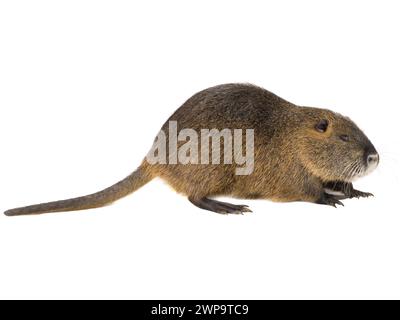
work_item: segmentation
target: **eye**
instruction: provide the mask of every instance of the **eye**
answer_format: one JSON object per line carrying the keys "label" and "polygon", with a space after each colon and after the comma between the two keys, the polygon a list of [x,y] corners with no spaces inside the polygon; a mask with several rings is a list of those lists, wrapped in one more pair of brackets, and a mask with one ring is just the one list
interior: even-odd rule
{"label": "eye", "polygon": [[323,120],[320,120],[318,124],[315,127],[315,129],[319,132],[323,133],[326,132],[326,131],[328,127],[329,123],[326,119],[321,119]]}
{"label": "eye", "polygon": [[339,136],[342,141],[348,142],[349,140],[349,136],[347,135],[341,135]]}

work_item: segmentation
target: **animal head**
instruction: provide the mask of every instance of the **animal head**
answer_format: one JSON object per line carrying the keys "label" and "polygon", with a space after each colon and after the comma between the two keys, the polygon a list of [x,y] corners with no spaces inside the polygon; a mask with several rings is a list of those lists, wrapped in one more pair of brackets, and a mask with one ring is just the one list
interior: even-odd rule
{"label": "animal head", "polygon": [[328,181],[337,180],[350,182],[371,172],[376,168],[379,162],[379,156],[374,146],[367,137],[350,118],[341,115],[328,110],[313,108],[301,108],[303,123],[299,143],[301,147],[299,151],[299,155],[302,160],[304,165],[315,175],[324,181]]}

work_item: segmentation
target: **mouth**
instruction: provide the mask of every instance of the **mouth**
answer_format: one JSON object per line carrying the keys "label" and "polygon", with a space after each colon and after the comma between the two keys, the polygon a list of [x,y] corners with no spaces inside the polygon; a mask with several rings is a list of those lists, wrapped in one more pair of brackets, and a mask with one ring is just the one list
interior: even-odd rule
{"label": "mouth", "polygon": [[366,159],[360,159],[351,164],[346,168],[345,173],[345,180],[349,182],[355,181],[356,180],[369,174],[376,169],[379,163],[379,155],[376,153],[368,155],[364,158]]}

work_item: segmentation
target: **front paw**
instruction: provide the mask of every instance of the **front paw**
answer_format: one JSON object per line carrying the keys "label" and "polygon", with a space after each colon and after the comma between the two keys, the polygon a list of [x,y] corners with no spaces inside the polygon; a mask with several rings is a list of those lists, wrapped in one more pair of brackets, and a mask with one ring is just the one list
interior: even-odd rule
{"label": "front paw", "polygon": [[372,193],[364,192],[354,189],[350,192],[349,198],[371,197],[375,196]]}

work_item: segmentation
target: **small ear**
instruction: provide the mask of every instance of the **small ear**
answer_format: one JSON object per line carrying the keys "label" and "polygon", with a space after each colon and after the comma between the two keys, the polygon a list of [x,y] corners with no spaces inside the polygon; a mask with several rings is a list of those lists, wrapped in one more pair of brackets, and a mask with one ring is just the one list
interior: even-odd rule
{"label": "small ear", "polygon": [[315,127],[315,129],[319,132],[323,133],[326,132],[327,128],[328,128],[329,124],[328,120],[324,119],[323,119],[318,122],[318,123]]}

